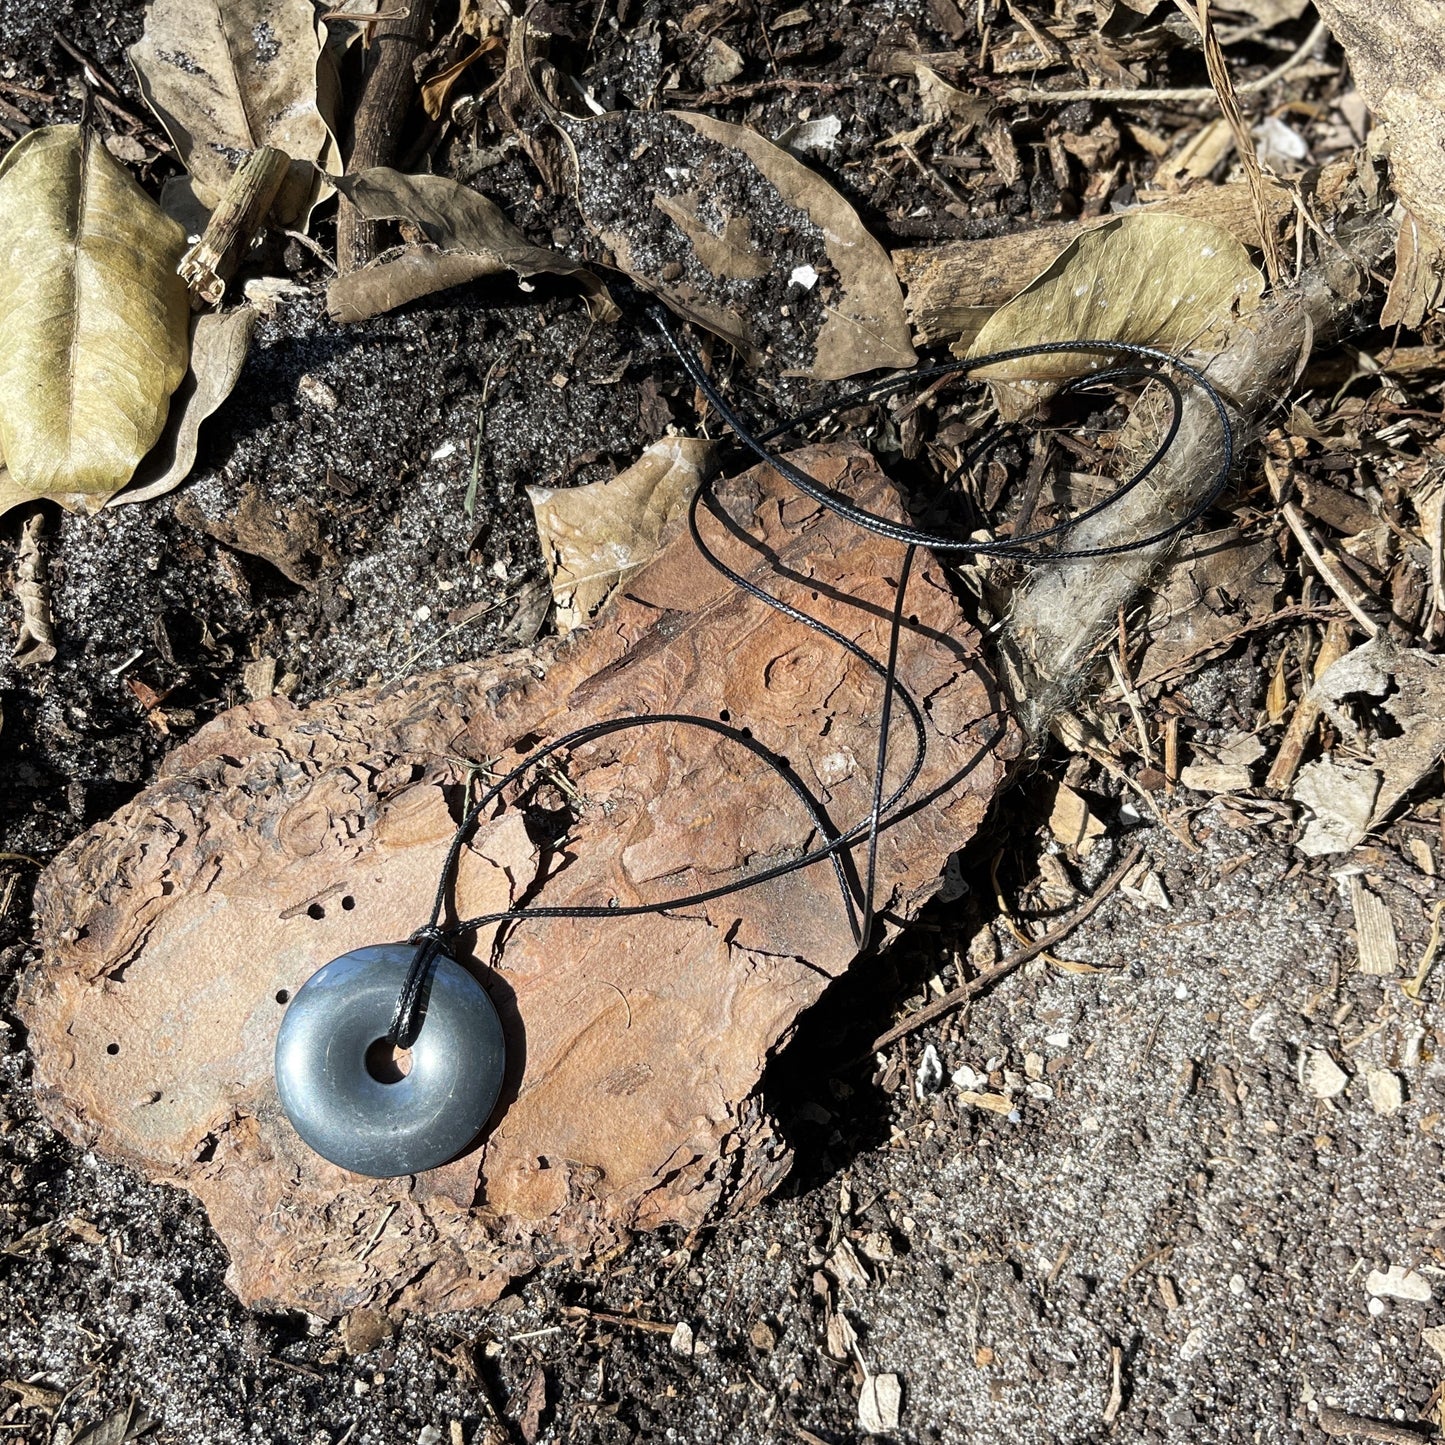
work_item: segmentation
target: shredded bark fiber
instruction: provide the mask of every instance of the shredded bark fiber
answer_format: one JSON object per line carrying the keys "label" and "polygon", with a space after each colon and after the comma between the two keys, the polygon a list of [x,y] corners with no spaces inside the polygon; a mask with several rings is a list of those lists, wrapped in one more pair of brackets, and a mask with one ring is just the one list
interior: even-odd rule
{"label": "shredded bark fiber", "polygon": [[[881,684],[837,647],[726,583],[681,535],[586,630],[517,655],[462,665],[298,708],[279,696],[228,711],[169,757],[153,786],[58,857],[37,892],[44,957],[24,978],[22,1006],[46,1116],[69,1137],[199,1195],[231,1256],[230,1283],[246,1304],[334,1316],[359,1307],[451,1310],[490,1302],[514,1276],[560,1254],[581,1260],[617,1249],[633,1230],[701,1221],[758,1203],[786,1174],[790,1153],[756,1093],[767,1060],[855,952],[827,863],[684,913],[638,919],[528,922],[458,948],[492,993],[507,1032],[511,1066],[501,1105],[481,1146],[445,1167],[410,1180],[353,1177],[309,1152],[290,1129],[275,1098],[271,1054],[286,1000],[321,964],[353,947],[403,938],[423,919],[472,763],[505,770],[540,741],[596,719],[666,711],[728,717],[789,759],[843,828],[867,814]],[[655,900],[711,885],[802,851],[811,827],[785,786],[744,750],[695,729],[636,729],[576,750],[553,780],[483,823],[465,852],[453,894],[458,917],[509,905]],[[943,862],[972,837],[1018,752],[1018,736],[957,600],[926,554],[910,588],[899,676],[926,704],[931,756],[913,797],[926,801],[881,838],[878,893],[894,929],[934,893]],[[721,489],[729,514],[759,541],[750,545],[703,518],[723,558],[750,573],[773,553],[785,575],[760,581],[882,656],[899,547],[834,518],[758,467]],[[898,516],[899,499],[868,456],[839,447],[798,453],[804,467],[873,509]],[[906,727],[898,722],[890,781],[909,765]]]}

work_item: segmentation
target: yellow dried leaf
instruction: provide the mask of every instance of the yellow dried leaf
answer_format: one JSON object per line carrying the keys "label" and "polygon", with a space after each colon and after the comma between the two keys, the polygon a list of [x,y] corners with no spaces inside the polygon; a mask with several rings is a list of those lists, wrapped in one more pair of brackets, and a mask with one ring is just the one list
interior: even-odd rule
{"label": "yellow dried leaf", "polygon": [[634,465],[611,479],[571,488],[528,487],[544,555],[551,574],[559,631],[566,633],[587,622],[610,595],[655,556],[683,516],[697,487],[715,471],[715,446],[704,439],[669,437],[651,445]]}
{"label": "yellow dried leaf", "polygon": [[79,126],[46,127],[26,135],[0,162],[0,448],[9,469],[0,479],[0,509],[45,496],[72,510],[93,511],[128,481],[163,429],[171,396],[186,370],[189,323],[188,294],[176,271],[186,238],[115,160]]}
{"label": "yellow dried leaf", "polygon": [[[1079,236],[1044,273],[989,318],[965,353],[974,356],[1042,343],[1092,339],[1146,345],[1173,352],[1204,346],[1220,335],[1233,316],[1256,309],[1263,291],[1263,277],[1237,239],[1210,223],[1191,218],[1146,213],[1128,216]],[[1064,352],[986,367],[978,375],[989,380],[1069,380],[1107,365],[1106,355]]]}

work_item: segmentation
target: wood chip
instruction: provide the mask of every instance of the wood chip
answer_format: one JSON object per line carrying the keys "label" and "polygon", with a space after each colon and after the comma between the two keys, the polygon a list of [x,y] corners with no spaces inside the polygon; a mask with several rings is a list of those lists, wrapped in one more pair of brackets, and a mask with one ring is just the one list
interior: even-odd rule
{"label": "wood chip", "polygon": [[1381,899],[1367,889],[1360,875],[1356,874],[1350,880],[1351,901],[1356,925],[1359,966],[1362,973],[1373,976],[1394,977],[1401,971],[1398,944],[1390,912]]}
{"label": "wood chip", "polygon": [[895,1430],[899,1423],[901,1400],[901,1384],[898,1375],[889,1373],[866,1376],[860,1395],[858,1415],[860,1426],[869,1433],[880,1434]]}
{"label": "wood chip", "polygon": [[1320,1049],[1308,1054],[1304,1071],[1306,1087],[1311,1094],[1320,1099],[1334,1098],[1342,1093],[1350,1078],[1328,1053]]}

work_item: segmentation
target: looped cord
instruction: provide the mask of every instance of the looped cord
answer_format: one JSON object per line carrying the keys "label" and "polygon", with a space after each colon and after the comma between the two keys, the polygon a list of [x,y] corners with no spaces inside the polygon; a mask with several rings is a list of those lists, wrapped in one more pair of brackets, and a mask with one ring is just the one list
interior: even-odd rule
{"label": "looped cord", "polygon": [[[409,938],[418,945],[399,995],[388,1038],[393,1044],[409,1048],[422,1023],[420,1004],[430,967],[449,939],[499,923],[546,919],[632,917],[694,907],[828,860],[832,866],[851,933],[860,952],[873,942],[878,839],[901,816],[901,807],[926,763],[927,736],[921,704],[897,679],[898,650],[908,584],[917,547],[952,556],[1038,557],[1051,561],[1118,555],[1161,543],[1185,530],[1214,504],[1228,482],[1234,459],[1234,427],[1226,402],[1200,371],[1160,349],[1112,341],[1045,343],[915,370],[860,389],[755,435],[719,391],[694,352],[684,346],[661,307],[647,309],[688,376],[744,446],[812,500],[861,527],[904,546],[890,619],[887,660],[880,661],[851,639],[780,598],[723,562],[708,546],[697,524],[700,506],[724,527],[739,531],[705,485],[695,493],[687,516],[692,539],[706,561],[741,590],[841,647],[880,679],[882,690],[871,807],[867,816],[841,833],[787,762],[741,729],[700,715],[664,714],[620,717],[579,728],[537,748],[473,802],[454,833],[443,866],[429,921]],[[442,925],[450,884],[462,848],[484,813],[510,787],[548,757],[637,727],[691,727],[716,734],[752,753],[785,782],[807,812],[822,842],[798,857],[708,889],[655,902],[625,906],[524,906]],[[1098,369],[1064,388],[1073,392],[1115,382],[1146,380],[1160,385],[1172,405],[1171,419],[1153,456],[1102,500],[1063,522],[999,541],[979,542],[924,531],[864,510],[768,448],[767,443],[802,425],[865,400],[877,400],[951,374],[965,375],[999,363],[1061,353],[1128,357],[1136,364]],[[1220,464],[1205,495],[1170,525],[1148,536],[1108,546],[1038,553],[1034,547],[1062,536],[1114,505],[1152,474],[1177,438],[1183,415],[1182,389],[1165,367],[1183,377],[1206,397],[1220,426]],[[894,704],[901,704],[911,732],[912,758],[902,780],[884,796]],[[866,874],[860,884],[849,878],[847,849],[866,839]]]}

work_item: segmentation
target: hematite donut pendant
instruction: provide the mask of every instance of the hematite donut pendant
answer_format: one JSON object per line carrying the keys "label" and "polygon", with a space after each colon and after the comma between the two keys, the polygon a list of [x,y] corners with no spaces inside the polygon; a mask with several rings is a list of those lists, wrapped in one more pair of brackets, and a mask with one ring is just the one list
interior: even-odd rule
{"label": "hematite donut pendant", "polygon": [[282,1106],[300,1137],[318,1154],[347,1170],[377,1178],[416,1174],[448,1162],[476,1139],[494,1108],[504,1077],[505,1049],[501,1025],[491,1000],[476,979],[446,954],[437,954],[423,990],[417,1034],[410,1051],[410,1072],[399,1073],[384,1042],[416,945],[401,943],[366,947],[348,952],[322,967],[298,990],[282,1022],[275,1050],[275,1077]]}

